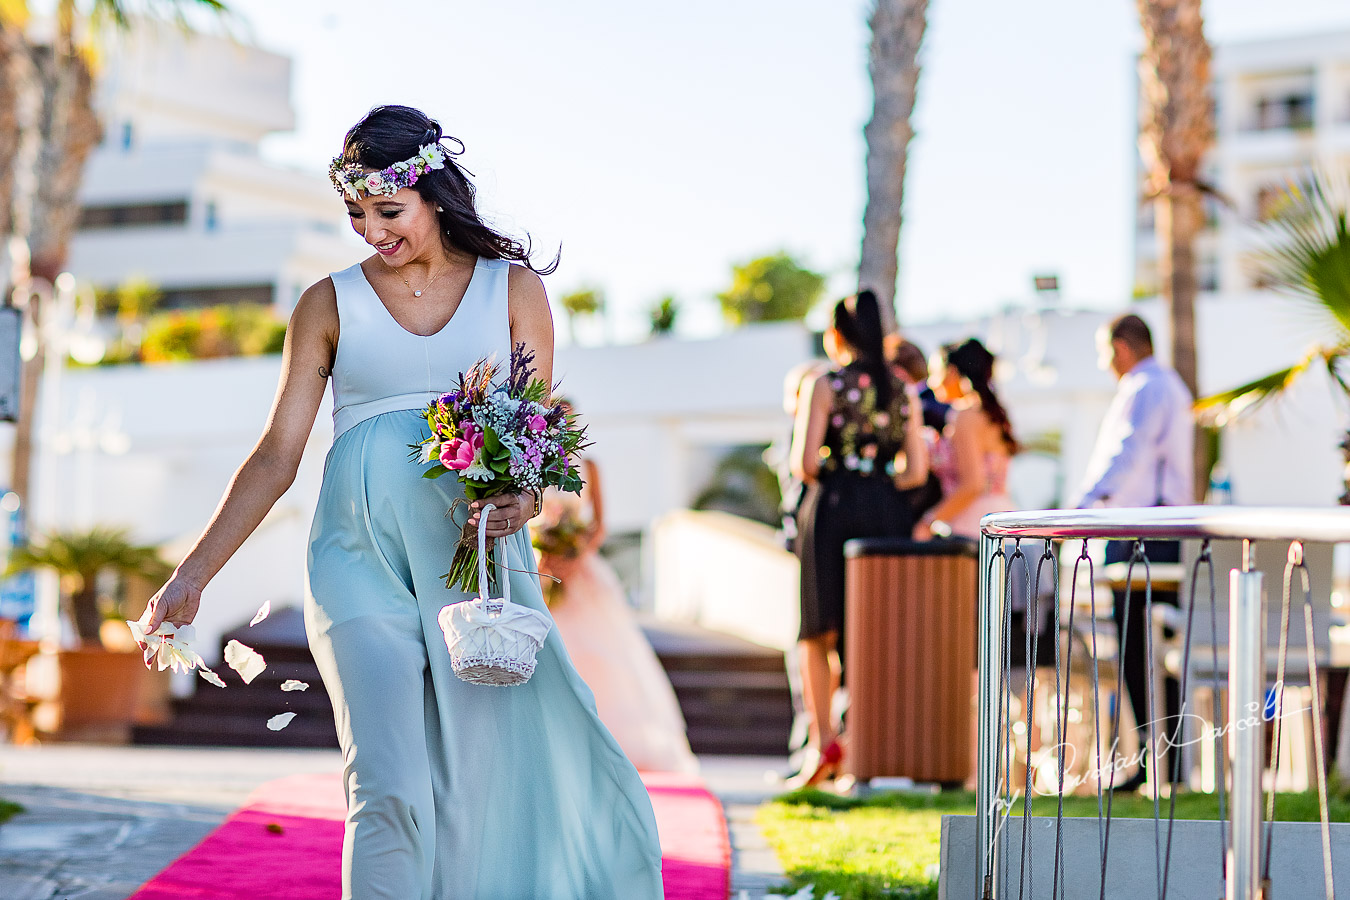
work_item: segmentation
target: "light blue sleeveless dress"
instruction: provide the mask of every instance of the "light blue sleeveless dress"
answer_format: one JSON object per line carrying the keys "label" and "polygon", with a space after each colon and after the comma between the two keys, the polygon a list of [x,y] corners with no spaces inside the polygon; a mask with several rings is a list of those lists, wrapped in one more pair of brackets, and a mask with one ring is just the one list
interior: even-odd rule
{"label": "light blue sleeveless dress", "polygon": [[[458,374],[489,353],[504,361],[510,349],[507,297],[509,262],[479,259],[465,296],[448,325],[433,336],[414,335],[396,323],[357,265],[333,275],[341,329],[333,372],[335,438],[326,465],[307,558],[306,623],[309,641],[333,704],[342,751],[348,806],[343,854],[343,897],[364,900],[643,900],[662,897],[660,850],[652,807],[643,783],[597,715],[592,693],[576,672],[554,628],[539,653],[531,681],[509,688],[469,685],[454,676],[437,616],[443,606],[471,598],[443,583],[466,510],[445,514],[462,491],[452,476],[428,481],[408,458],[409,446],[428,434],[418,410],[453,386]],[[545,611],[528,536],[524,530],[498,543],[506,552],[513,601]]]}

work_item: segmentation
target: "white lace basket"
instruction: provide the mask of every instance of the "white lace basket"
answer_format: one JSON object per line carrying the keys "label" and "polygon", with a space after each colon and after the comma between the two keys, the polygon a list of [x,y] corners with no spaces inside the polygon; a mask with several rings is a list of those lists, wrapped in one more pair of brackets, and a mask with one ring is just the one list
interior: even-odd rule
{"label": "white lace basket", "polygon": [[494,686],[510,686],[525,683],[534,672],[537,653],[552,626],[551,619],[544,613],[510,601],[509,577],[503,563],[499,560],[503,598],[486,599],[490,589],[487,571],[486,528],[488,513],[496,507],[488,503],[481,511],[478,536],[480,597],[448,605],[439,612],[438,619],[450,654],[453,671],[460,679],[470,683]]}

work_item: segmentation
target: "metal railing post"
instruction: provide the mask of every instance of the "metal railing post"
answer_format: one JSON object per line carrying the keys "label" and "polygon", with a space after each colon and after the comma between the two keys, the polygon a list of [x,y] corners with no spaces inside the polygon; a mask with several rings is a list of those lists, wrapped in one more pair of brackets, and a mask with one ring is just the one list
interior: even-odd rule
{"label": "metal railing post", "polygon": [[1229,716],[1232,782],[1230,814],[1231,821],[1227,900],[1260,900],[1260,859],[1262,780],[1264,761],[1265,660],[1262,573],[1250,570],[1249,552],[1244,552],[1243,570],[1231,570],[1230,579]]}
{"label": "metal railing post", "polygon": [[[980,541],[980,561],[977,623],[978,633],[977,797],[976,828],[977,854],[977,900],[991,900],[996,896],[998,824],[1003,814],[998,804],[999,790],[997,775],[999,740],[997,717],[1000,702],[999,693],[1003,618],[1002,611],[1004,574],[1001,562],[990,569],[1002,540],[982,535]],[[985,883],[986,873],[992,873],[989,882]]]}

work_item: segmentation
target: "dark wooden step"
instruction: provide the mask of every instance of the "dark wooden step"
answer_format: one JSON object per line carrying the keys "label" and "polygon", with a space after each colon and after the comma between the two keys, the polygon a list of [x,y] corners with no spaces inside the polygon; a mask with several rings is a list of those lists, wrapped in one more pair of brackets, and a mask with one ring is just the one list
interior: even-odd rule
{"label": "dark wooden step", "polygon": [[159,726],[137,726],[133,728],[133,743],[140,745],[266,747],[295,747],[336,748],[338,743],[332,719],[316,715],[310,718],[298,716],[284,729],[275,732],[266,728],[266,717],[237,720],[217,716],[176,719],[172,724]]}
{"label": "dark wooden step", "polygon": [[734,636],[690,625],[644,619],[641,624],[671,682],[684,715],[691,749],[697,754],[758,755],[780,755],[786,752],[793,715],[790,690],[783,653]]}

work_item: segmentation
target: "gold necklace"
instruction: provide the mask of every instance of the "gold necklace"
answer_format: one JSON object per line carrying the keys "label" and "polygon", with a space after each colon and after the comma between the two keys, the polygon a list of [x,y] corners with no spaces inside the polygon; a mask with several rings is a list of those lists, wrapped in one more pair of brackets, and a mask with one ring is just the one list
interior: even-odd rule
{"label": "gold necklace", "polygon": [[436,274],[430,278],[424,288],[420,290],[412,289],[411,285],[407,278],[400,275],[401,280],[403,280],[405,284],[413,293],[414,297],[420,297],[425,290],[429,289],[432,283],[442,274],[446,267],[443,266],[441,270],[438,270]]}

